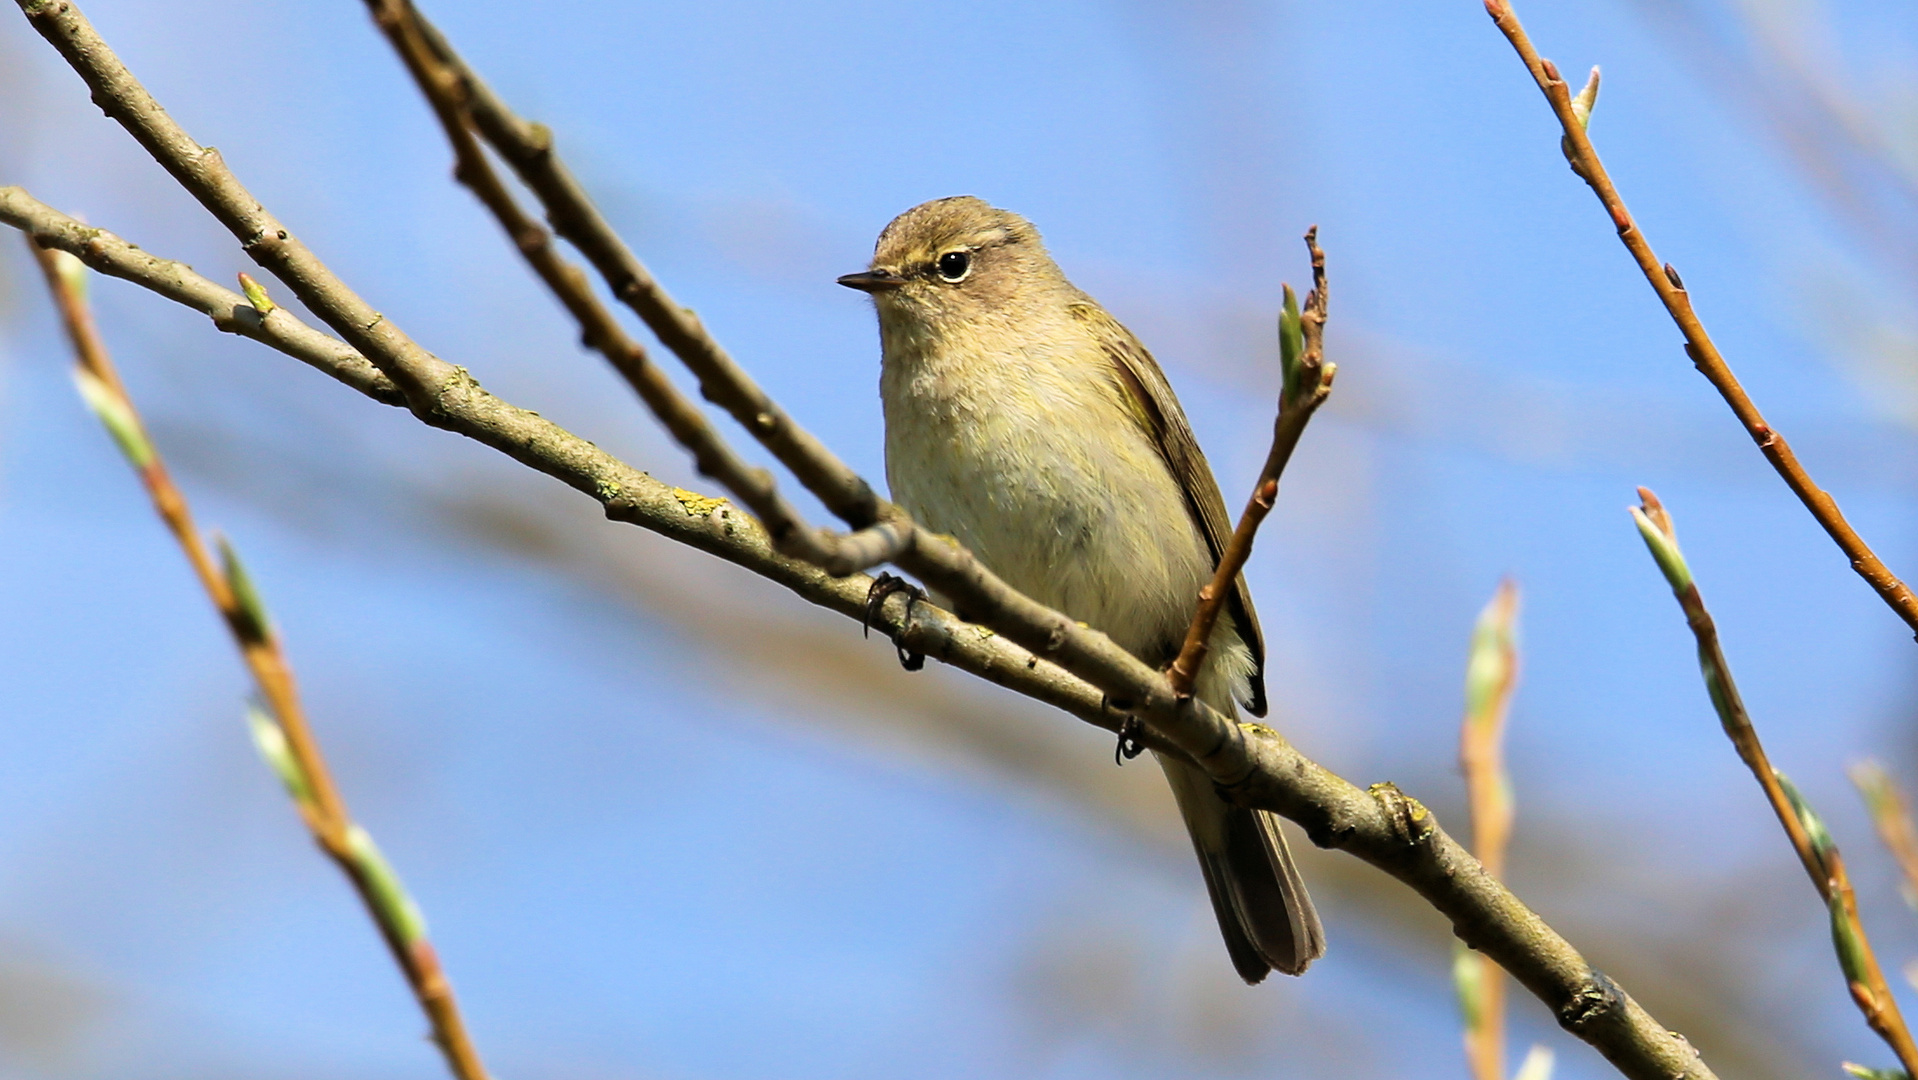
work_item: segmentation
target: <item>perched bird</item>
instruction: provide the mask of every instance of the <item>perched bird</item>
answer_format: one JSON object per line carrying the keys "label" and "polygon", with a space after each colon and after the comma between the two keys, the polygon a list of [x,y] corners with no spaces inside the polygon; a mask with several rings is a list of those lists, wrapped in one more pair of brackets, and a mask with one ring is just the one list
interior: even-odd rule
{"label": "perched bird", "polygon": [[[1163,667],[1174,658],[1232,529],[1220,491],[1168,381],[1150,354],[1124,326],[1066,279],[1029,221],[972,196],[930,201],[902,213],[880,233],[870,269],[837,280],[874,298],[881,336],[887,479],[894,499],[927,528],[954,537],[1015,589],[1101,631],[1148,664]],[[1258,983],[1271,969],[1297,975],[1324,952],[1323,930],[1273,814],[1229,805],[1202,771],[1185,761],[1159,758],[1192,839],[1231,961],[1247,983]],[[1235,699],[1255,715],[1265,714],[1263,641],[1247,586],[1241,577],[1215,630],[1196,693],[1213,708],[1233,717]]]}

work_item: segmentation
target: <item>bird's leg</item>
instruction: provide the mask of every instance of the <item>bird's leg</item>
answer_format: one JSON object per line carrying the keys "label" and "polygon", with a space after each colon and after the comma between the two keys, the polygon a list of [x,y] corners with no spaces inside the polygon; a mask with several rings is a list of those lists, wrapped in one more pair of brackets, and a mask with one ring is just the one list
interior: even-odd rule
{"label": "bird's leg", "polygon": [[[910,622],[913,605],[927,597],[924,590],[889,572],[882,572],[873,582],[868,594],[862,626],[863,635],[868,636],[872,622],[879,614],[886,600],[895,593],[904,593],[908,596],[901,626],[902,630]],[[923,668],[925,659],[923,654],[902,644],[896,633],[892,638],[901,666],[908,671],[917,671]]]}
{"label": "bird's leg", "polygon": [[[1116,765],[1123,765],[1124,761],[1136,758],[1145,748],[1142,738],[1144,730],[1142,723],[1134,716],[1128,715],[1122,720],[1119,728],[1114,760]],[[1108,696],[1102,694],[1101,705],[1102,712],[1110,709],[1112,704]]]}

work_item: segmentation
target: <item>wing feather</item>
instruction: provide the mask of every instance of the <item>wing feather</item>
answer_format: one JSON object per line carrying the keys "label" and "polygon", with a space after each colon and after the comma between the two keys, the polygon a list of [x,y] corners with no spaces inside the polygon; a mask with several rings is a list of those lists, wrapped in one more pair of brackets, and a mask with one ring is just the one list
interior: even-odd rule
{"label": "wing feather", "polygon": [[[1169,383],[1156,361],[1135,336],[1101,307],[1089,299],[1068,309],[1095,336],[1112,361],[1119,381],[1135,401],[1142,422],[1185,495],[1188,510],[1208,545],[1215,567],[1233,531],[1223,496]],[[1255,717],[1266,714],[1265,647],[1246,579],[1240,574],[1226,609],[1255,660],[1247,708]]]}

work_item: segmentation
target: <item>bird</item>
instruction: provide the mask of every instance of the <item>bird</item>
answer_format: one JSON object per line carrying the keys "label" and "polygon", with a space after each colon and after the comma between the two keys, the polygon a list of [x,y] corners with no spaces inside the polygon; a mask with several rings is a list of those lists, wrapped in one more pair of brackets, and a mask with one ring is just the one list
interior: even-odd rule
{"label": "bird", "polygon": [[[926,529],[953,537],[1013,588],[1105,634],[1142,661],[1163,668],[1174,658],[1232,531],[1223,497],[1170,384],[1152,355],[1119,321],[1067,279],[1028,220],[971,195],[923,202],[896,217],[879,235],[868,270],[839,277],[837,283],[870,294],[879,320],[886,476],[893,500]],[[1272,970],[1296,976],[1325,951],[1324,931],[1275,815],[1226,802],[1207,775],[1190,761],[1157,754],[1187,828],[1231,962],[1245,982],[1256,985]],[[1266,712],[1264,643],[1248,586],[1241,575],[1212,634],[1208,660],[1196,683],[1196,696],[1228,717]]]}

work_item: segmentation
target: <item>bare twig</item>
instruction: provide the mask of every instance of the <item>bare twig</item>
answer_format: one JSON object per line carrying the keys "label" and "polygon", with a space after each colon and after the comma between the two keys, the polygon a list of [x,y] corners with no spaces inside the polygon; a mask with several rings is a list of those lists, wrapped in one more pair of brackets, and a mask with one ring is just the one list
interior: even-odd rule
{"label": "bare twig", "polygon": [[1680,549],[1669,514],[1649,488],[1637,489],[1643,504],[1631,511],[1643,538],[1677,598],[1696,639],[1699,662],[1714,709],[1740,757],[1757,780],[1827,908],[1836,952],[1851,995],[1871,1028],[1892,1048],[1909,1076],[1918,1076],[1918,1051],[1868,941],[1842,858],[1826,827],[1784,774],[1770,764],[1731,674],[1714,624]]}
{"label": "bare twig", "polygon": [[1909,799],[1877,760],[1865,760],[1854,764],[1847,772],[1863,797],[1881,840],[1894,857],[1906,878],[1904,891],[1908,902],[1918,907],[1918,829],[1914,829]]}
{"label": "bare twig", "polygon": [[1270,450],[1252,494],[1208,584],[1200,589],[1199,602],[1181,649],[1166,674],[1176,694],[1190,695],[1208,654],[1213,628],[1251,553],[1258,529],[1275,504],[1280,478],[1309,421],[1330,393],[1337,366],[1323,361],[1323,334],[1328,302],[1324,253],[1316,242],[1317,231],[1315,225],[1305,234],[1314,280],[1302,314],[1290,285],[1284,286],[1284,304],[1279,331],[1283,380]]}
{"label": "bare twig", "polygon": [[629,383],[677,441],[691,453],[700,472],[720,482],[758,516],[781,551],[843,575],[889,561],[913,539],[911,527],[882,521],[851,537],[839,537],[811,528],[779,493],[772,474],[741,461],[707,421],[699,408],[682,396],[593,293],[583,273],[560,256],[547,230],[525,214],[497,175],[470,130],[465,84],[430,48],[415,11],[405,0],[367,0],[375,20],[401,57],[435,113],[456,154],[455,177],[485,204],[531,267],[579,324],[586,344],[602,354]]}
{"label": "bare twig", "polygon": [[1563,129],[1562,148],[1574,172],[1588,183],[1612,220],[1620,238],[1683,335],[1687,355],[1721,395],[1767,459],[1850,561],[1853,568],[1914,631],[1918,631],[1918,597],[1883,563],[1846,520],[1832,496],[1815,484],[1783,437],[1766,422],[1707,333],[1675,268],[1660,262],[1630,214],[1586,132],[1599,83],[1598,69],[1594,67],[1585,89],[1575,97],[1553,63],[1540,57],[1507,0],[1485,0],[1486,9],[1521,57],[1552,108]]}
{"label": "bare twig", "polygon": [[575,246],[598,271],[612,293],[629,306],[668,349],[695,374],[704,397],[725,409],[834,514],[856,530],[879,523],[889,510],[870,485],[821,442],[795,422],[708,333],[693,311],[672,298],[605,220],[553,147],[553,134],[542,125],[527,122],[512,112],[412,4],[386,3],[403,9],[445,69],[460,80],[466,112],[476,129],[539,198],[555,231]]}
{"label": "bare twig", "polygon": [[[1467,671],[1466,708],[1460,731],[1460,760],[1467,787],[1473,851],[1490,876],[1501,877],[1514,814],[1510,781],[1503,762],[1503,732],[1517,673],[1516,623],[1519,591],[1508,578],[1482,612],[1474,632]],[[1504,973],[1490,957],[1463,949],[1456,958],[1455,975],[1466,1020],[1465,1049],[1475,1080],[1504,1080]]]}
{"label": "bare twig", "polygon": [[[1317,844],[1352,852],[1411,885],[1451,920],[1461,938],[1492,957],[1551,1008],[1563,1026],[1598,1049],[1629,1077],[1711,1077],[1690,1044],[1668,1031],[1493,878],[1439,827],[1428,810],[1387,783],[1364,792],[1307,759],[1268,728],[1235,724],[1193,697],[1179,698],[1163,677],[1100,634],[1011,590],[956,544],[922,535],[896,562],[960,604],[982,624],[1032,653],[1019,664],[1000,666],[1020,649],[979,647],[980,631],[897,598],[882,611],[882,622],[897,628],[902,642],[941,660],[961,656],[987,678],[1091,719],[1106,701],[1124,701],[1148,726],[1148,745],[1167,744],[1198,764],[1241,805],[1272,810],[1300,823]],[[409,407],[426,422],[468,435],[597,498],[614,518],[632,521],[754,568],[799,593],[857,617],[864,600],[864,580],[835,581],[815,567],[777,556],[757,522],[719,502],[664,487],[552,424],[486,395],[467,373],[429,355],[393,327],[375,336],[358,325],[348,341],[382,351],[367,358],[404,390]],[[135,134],[186,188],[245,241],[265,214],[224,167],[174,125],[68,0],[16,0],[32,23],[86,80],[105,111]],[[301,299],[332,325],[368,307],[309,253],[289,263],[287,237],[248,247],[265,266],[301,282]],[[36,232],[64,237],[81,255],[93,250],[84,227],[34,212],[18,190],[0,189],[0,201]],[[1078,677],[1045,673],[1044,658]]]}
{"label": "bare twig", "polygon": [[415,905],[366,832],[352,820],[306,720],[293,675],[271,621],[232,549],[223,543],[217,563],[193,521],[189,505],[169,475],[115,369],[83,297],[85,267],[67,253],[30,243],[59,309],[76,356],[76,375],[81,391],[137,471],[161,519],[180,545],[201,585],[227,625],[270,715],[251,714],[256,743],[285,783],[314,840],[348,877],[381,933],[425,1014],[450,1070],[461,1080],[485,1080],[485,1071],[467,1033],[453,993]]}

